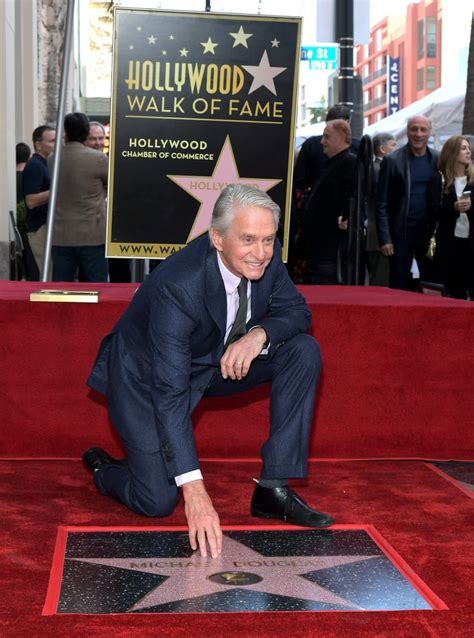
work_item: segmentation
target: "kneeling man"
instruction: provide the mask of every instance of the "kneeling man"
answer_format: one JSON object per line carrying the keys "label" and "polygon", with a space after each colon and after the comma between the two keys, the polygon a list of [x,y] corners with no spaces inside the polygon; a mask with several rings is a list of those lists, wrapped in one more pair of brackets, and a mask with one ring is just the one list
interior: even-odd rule
{"label": "kneeling man", "polygon": [[115,460],[99,448],[92,448],[83,455],[84,464],[94,472],[94,482],[101,493],[114,497],[134,511],[149,516],[166,516],[174,510],[181,488],[192,548],[207,556],[207,542],[212,556],[217,557],[223,545],[219,518],[206,491],[197,456],[190,415],[202,396],[231,395],[266,382],[271,383],[269,436],[262,448],[262,470],[251,501],[252,516],[280,519],[295,525],[325,528],[334,522],[330,516],[313,510],[288,487],[287,479],[306,476],[308,448],[314,401],[321,363],[318,345],[307,333],[312,318],[306,303],[290,279],[281,258],[281,248],[276,238],[280,209],[267,194],[251,186],[230,185],[223,190],[215,203],[209,234],[195,240],[157,267],[140,287],[123,315],[102,343],[88,385],[106,395],[110,417],[127,450],[127,460]]}

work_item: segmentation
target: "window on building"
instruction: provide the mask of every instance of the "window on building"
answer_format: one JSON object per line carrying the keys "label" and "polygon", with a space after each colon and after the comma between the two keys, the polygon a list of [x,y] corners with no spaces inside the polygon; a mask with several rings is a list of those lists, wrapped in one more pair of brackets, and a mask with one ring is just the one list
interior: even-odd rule
{"label": "window on building", "polygon": [[417,89],[418,91],[423,90],[424,86],[424,70],[423,68],[417,70]]}
{"label": "window on building", "polygon": [[379,51],[382,49],[382,29],[378,29],[376,32],[376,50]]}
{"label": "window on building", "polygon": [[424,20],[419,20],[418,23],[418,59],[422,59],[424,56]]}
{"label": "window on building", "polygon": [[432,58],[436,58],[437,30],[437,22],[436,17],[428,17],[426,20],[426,53],[427,57]]}
{"label": "window on building", "polygon": [[300,125],[306,121],[306,107],[303,103],[301,106],[300,104],[299,120]]}
{"label": "window on building", "polygon": [[429,89],[435,89],[436,87],[436,67],[434,66],[427,66],[426,69],[426,88]]}

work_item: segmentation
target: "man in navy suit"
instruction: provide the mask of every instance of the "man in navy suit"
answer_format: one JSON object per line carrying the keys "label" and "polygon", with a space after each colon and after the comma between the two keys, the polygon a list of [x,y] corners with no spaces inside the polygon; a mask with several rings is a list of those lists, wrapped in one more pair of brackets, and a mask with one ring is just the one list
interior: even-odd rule
{"label": "man in navy suit", "polygon": [[280,209],[267,194],[251,186],[229,185],[222,191],[214,207],[209,236],[202,236],[161,264],[143,283],[110,334],[103,340],[88,385],[107,395],[109,415],[127,450],[127,460],[116,461],[100,448],[90,448],[83,456],[84,464],[94,472],[94,482],[101,492],[116,498],[131,509],[148,516],[166,516],[174,510],[181,488],[184,500],[191,547],[207,555],[206,541],[214,558],[222,551],[222,535],[218,516],[205,488],[194,443],[191,414],[202,396],[220,396],[244,391],[261,383],[270,382],[270,434],[262,449],[262,470],[252,498],[251,512],[254,516],[282,519],[291,524],[325,528],[334,522],[330,516],[313,510],[288,487],[287,479],[306,476],[308,448],[315,392],[320,370],[320,353],[316,341],[306,333],[312,317],[304,299],[294,286],[281,259],[281,249],[276,238]]}

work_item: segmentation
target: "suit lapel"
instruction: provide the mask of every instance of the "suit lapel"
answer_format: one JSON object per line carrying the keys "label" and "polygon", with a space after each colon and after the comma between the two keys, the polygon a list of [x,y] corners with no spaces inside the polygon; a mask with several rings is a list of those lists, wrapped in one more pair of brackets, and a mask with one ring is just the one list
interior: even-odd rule
{"label": "suit lapel", "polygon": [[224,284],[218,267],[216,250],[209,244],[206,259],[206,288],[204,292],[204,301],[208,312],[219,328],[223,341],[225,334],[227,310],[226,294]]}

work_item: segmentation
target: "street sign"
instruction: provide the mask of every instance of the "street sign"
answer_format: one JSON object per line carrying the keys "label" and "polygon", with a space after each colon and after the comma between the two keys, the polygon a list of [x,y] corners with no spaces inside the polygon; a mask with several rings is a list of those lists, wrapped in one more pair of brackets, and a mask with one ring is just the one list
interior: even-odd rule
{"label": "street sign", "polygon": [[307,60],[309,63],[309,68],[312,70],[331,71],[337,69],[337,58],[338,46],[318,46],[316,47],[301,47],[301,60]]}

